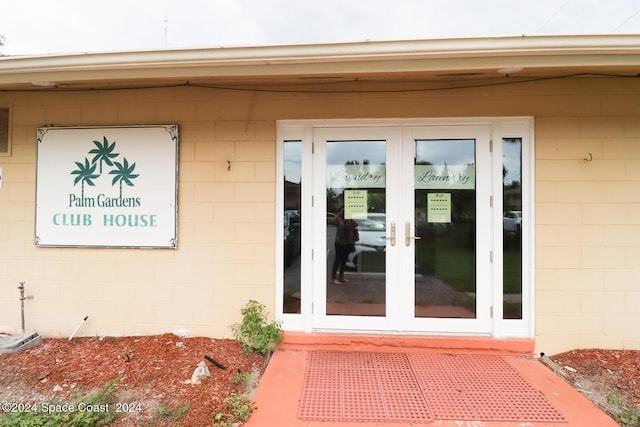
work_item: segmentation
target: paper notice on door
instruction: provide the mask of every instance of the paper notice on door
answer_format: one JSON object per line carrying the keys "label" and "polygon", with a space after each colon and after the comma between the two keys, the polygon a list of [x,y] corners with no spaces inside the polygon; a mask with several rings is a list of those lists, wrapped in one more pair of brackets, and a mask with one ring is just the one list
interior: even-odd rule
{"label": "paper notice on door", "polygon": [[427,211],[428,209],[427,219],[429,223],[451,223],[451,193],[429,193],[427,196]]}
{"label": "paper notice on door", "polygon": [[367,212],[368,200],[367,202],[368,195],[367,190],[344,190],[344,215],[345,219],[367,219]]}

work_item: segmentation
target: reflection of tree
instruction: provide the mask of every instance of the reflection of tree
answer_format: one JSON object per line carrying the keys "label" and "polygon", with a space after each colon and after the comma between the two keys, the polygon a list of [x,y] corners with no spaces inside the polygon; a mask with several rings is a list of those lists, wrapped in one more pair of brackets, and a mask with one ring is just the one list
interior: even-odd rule
{"label": "reflection of tree", "polygon": [[327,211],[336,213],[342,205],[342,199],[343,189],[339,188],[327,188]]}
{"label": "reflection of tree", "polygon": [[[507,176],[509,172],[506,166],[508,160],[517,160],[519,165],[521,165],[521,144],[522,142],[520,138],[503,138],[503,144],[508,144],[513,146],[517,150],[518,154],[518,158],[509,158],[507,154],[503,154],[504,161],[503,162],[503,186],[511,186],[514,182],[518,182],[518,180],[512,180],[511,182],[507,182]],[[517,170],[518,176],[521,174],[521,170]]]}
{"label": "reflection of tree", "polygon": [[475,181],[475,173],[476,175],[475,164],[473,163],[469,163],[465,165],[464,174],[467,176],[473,176],[474,178],[474,183]]}
{"label": "reflection of tree", "polygon": [[[457,222],[475,223],[476,200],[475,193],[475,184],[473,188],[454,190],[452,192],[452,221]],[[467,163],[462,173],[466,176],[473,177],[474,183],[476,171],[474,163]]]}
{"label": "reflection of tree", "polygon": [[377,212],[382,213],[386,212],[386,193],[384,188],[380,188],[376,189],[368,189],[368,212]]}
{"label": "reflection of tree", "polygon": [[284,183],[284,199],[285,209],[296,210],[301,210],[301,184],[298,182],[289,182],[285,176]]}
{"label": "reflection of tree", "polygon": [[520,181],[516,180],[512,181],[508,184],[503,187],[506,189],[517,189],[521,187],[521,185]]}
{"label": "reflection of tree", "polygon": [[508,180],[507,176],[510,172],[505,165],[510,161],[517,161],[517,163],[519,170],[516,170],[518,176],[521,177],[521,148],[522,140],[519,138],[503,138],[503,144],[509,144],[514,148],[507,151],[518,152],[517,157],[515,156],[503,155],[504,159],[503,164],[503,202],[505,211],[521,209],[522,202],[521,195],[521,181],[517,179]]}

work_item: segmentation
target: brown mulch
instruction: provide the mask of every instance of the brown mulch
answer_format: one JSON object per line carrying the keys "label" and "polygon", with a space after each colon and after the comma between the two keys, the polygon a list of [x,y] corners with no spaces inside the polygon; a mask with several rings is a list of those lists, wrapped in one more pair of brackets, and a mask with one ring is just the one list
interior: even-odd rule
{"label": "brown mulch", "polygon": [[[115,391],[118,401],[137,404],[132,412],[123,414],[114,425],[120,426],[135,425],[147,421],[156,414],[159,408],[177,408],[189,403],[189,411],[176,424],[186,427],[212,425],[216,413],[229,413],[223,401],[233,393],[239,393],[238,373],[248,373],[258,377],[264,365],[263,355],[243,352],[241,345],[233,340],[202,338],[185,338],[170,334],[153,336],[135,337],[120,337],[61,339],[47,339],[39,346],[13,354],[0,354],[0,402],[37,403],[54,400],[75,400],[78,395],[97,391],[110,381],[118,379]],[[201,384],[187,384],[200,361],[205,361],[211,376],[202,380]],[[224,370],[204,359],[205,354],[224,366]]]}
{"label": "brown mulch", "polygon": [[[189,403],[189,411],[174,424],[185,427],[213,425],[216,413],[229,413],[223,401],[233,393],[241,392],[235,379],[242,373],[251,373],[256,380],[266,364],[261,354],[243,352],[241,345],[233,340],[202,338],[185,338],[170,334],[153,336],[89,338],[61,339],[45,339],[42,345],[14,354],[0,354],[0,402],[37,403],[63,399],[74,401],[79,397],[97,391],[110,381],[118,379],[115,392],[119,402],[139,404],[139,409],[120,417],[113,426],[145,425],[157,412],[159,408],[177,408]],[[611,394],[617,395],[627,407],[640,409],[640,351],[587,349],[571,351],[548,357],[553,364],[572,385],[609,413],[616,413],[620,409],[609,403],[607,397]],[[211,377],[203,379],[201,384],[187,384],[199,362],[204,360],[205,354],[227,367],[223,370],[206,361]]]}
{"label": "brown mulch", "polygon": [[561,367],[561,375],[578,390],[597,405],[610,414],[620,413],[620,408],[610,402],[608,398],[611,394],[617,396],[626,408],[640,410],[640,351],[633,350],[580,349],[559,354],[550,357],[553,362]]}

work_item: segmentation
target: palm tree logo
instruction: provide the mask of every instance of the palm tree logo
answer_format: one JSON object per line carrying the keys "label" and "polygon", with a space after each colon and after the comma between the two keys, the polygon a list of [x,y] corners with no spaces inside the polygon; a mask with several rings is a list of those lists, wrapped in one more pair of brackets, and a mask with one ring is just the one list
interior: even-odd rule
{"label": "palm tree logo", "polygon": [[140,174],[133,174],[136,164],[134,163],[129,166],[128,161],[125,157],[122,163],[116,161],[114,162],[116,169],[110,171],[109,173],[114,175],[112,182],[112,186],[119,182],[119,193],[121,199],[122,197],[122,186],[123,182],[130,186],[134,186],[131,180],[137,178]]}
{"label": "palm tree logo", "polygon": [[91,186],[95,186],[93,179],[97,179],[100,175],[94,173],[96,168],[96,164],[89,165],[89,161],[86,157],[84,160],[84,164],[80,162],[75,162],[78,168],[78,169],[71,172],[72,175],[78,175],[74,180],[74,186],[79,182],[81,182],[81,199],[84,199],[84,184],[86,183]]}
{"label": "palm tree logo", "polygon": [[95,154],[91,162],[92,164],[99,160],[100,164],[100,174],[102,174],[103,162],[109,166],[113,166],[111,159],[116,158],[119,154],[112,153],[115,148],[116,143],[114,141],[110,146],[106,136],[103,136],[103,144],[95,140],[93,142],[97,148],[90,150],[88,154]]}
{"label": "palm tree logo", "polygon": [[[134,186],[133,180],[140,175],[133,173],[137,163],[128,164],[129,162],[124,156],[122,162],[114,160],[121,154],[114,153],[116,142],[109,143],[107,137],[103,136],[102,142],[95,140],[93,142],[96,147],[87,152],[94,155],[90,162],[85,156],[84,162],[74,162],[78,168],[70,173],[73,175],[77,175],[74,180],[74,185],[81,181],[82,187],[82,193],[81,198],[84,199],[84,185],[95,186],[93,181],[101,176],[103,172],[103,164],[113,168],[107,173],[113,175],[112,186],[119,182],[119,194],[121,199],[123,182],[129,186]],[[95,172],[99,164],[100,168],[98,173]]]}

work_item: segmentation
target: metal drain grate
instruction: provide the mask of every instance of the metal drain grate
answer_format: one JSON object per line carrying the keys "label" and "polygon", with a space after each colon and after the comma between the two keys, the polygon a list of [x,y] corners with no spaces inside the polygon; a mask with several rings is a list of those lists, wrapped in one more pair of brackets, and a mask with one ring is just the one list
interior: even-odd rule
{"label": "metal drain grate", "polygon": [[313,351],[309,355],[298,416],[303,420],[358,422],[427,422],[435,420],[541,422],[565,422],[565,417],[547,401],[543,394],[531,386],[503,357],[487,355],[458,355],[440,354]]}

